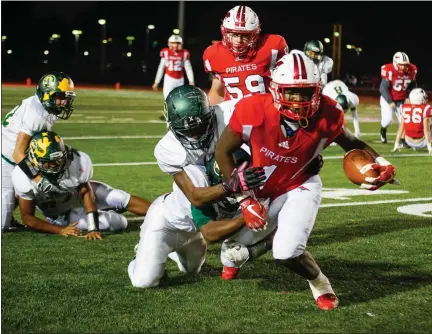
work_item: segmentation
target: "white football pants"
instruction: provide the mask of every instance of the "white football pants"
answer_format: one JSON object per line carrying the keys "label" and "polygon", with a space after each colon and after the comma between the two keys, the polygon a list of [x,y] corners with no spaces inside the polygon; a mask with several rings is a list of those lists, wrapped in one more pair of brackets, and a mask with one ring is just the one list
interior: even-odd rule
{"label": "white football pants", "polygon": [[165,207],[163,203],[164,194],[155,200],[150,207],[145,218],[144,222],[141,226],[140,239],[137,250],[135,259],[131,261],[128,267],[128,272],[131,282],[134,287],[147,288],[157,286],[165,271],[166,264],[168,257],[176,261],[179,268],[182,272],[197,273],[201,270],[201,267],[205,260],[207,245],[200,232],[188,232],[177,229],[165,218],[164,213]]}
{"label": "white football pants", "polygon": [[[117,209],[122,210],[126,208],[129,202],[131,195],[119,189],[115,189],[104,183],[92,180],[90,182],[95,195],[99,216],[99,228],[101,231],[106,230],[117,232],[125,230],[127,227],[127,219],[122,215],[110,209]],[[78,222],[76,227],[81,230],[87,230],[88,228],[85,209],[82,206],[77,208],[72,209],[68,217],[51,220],[52,223],[63,226],[66,226],[71,223]]]}
{"label": "white football pants", "polygon": [[401,112],[401,108],[400,108],[404,101],[400,101],[396,102],[396,108],[392,109],[384,98],[381,95],[380,99],[381,113],[381,127],[386,128],[387,128],[392,124],[393,114],[394,113],[395,114],[398,121],[399,124],[400,122]]}
{"label": "white football pants", "polygon": [[320,177],[317,175],[313,176],[300,186],[278,197],[271,202],[267,214],[267,218],[268,222],[277,221],[277,229],[273,241],[273,255],[274,259],[288,259],[298,257],[305,251],[308,239],[313,228],[320,205],[322,184]]}
{"label": "white football pants", "polygon": [[165,101],[168,95],[174,88],[184,85],[184,78],[178,79],[173,78],[166,74],[164,75],[163,90],[164,99]]}
{"label": "white football pants", "polygon": [[15,195],[14,188],[12,182],[12,172],[15,166],[14,166],[7,162],[2,158],[2,172],[1,170],[2,178],[2,184],[1,188],[2,194],[2,201],[1,224],[2,232],[6,228],[8,228],[12,217],[15,206]]}

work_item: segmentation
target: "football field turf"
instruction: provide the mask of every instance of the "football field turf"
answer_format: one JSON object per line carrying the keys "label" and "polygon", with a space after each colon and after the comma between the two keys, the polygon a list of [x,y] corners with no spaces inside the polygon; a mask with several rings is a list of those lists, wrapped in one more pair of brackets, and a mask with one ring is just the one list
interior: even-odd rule
{"label": "football field turf", "polygon": [[[322,206],[307,247],[330,280],[340,300],[339,310],[329,312],[320,311],[315,305],[307,282],[274,263],[270,253],[242,266],[239,279],[227,282],[220,279],[219,243],[210,245],[200,275],[190,276],[182,274],[172,260],[168,260],[167,273],[160,287],[141,290],[131,286],[126,269],[134,254],[134,246],[138,242],[141,219],[132,218],[126,232],[120,234],[104,233],[104,241],[92,241],[31,232],[1,233],[1,290],[2,332],[65,333],[185,333],[221,332],[228,333],[363,333],[430,332],[432,327],[430,312],[432,300],[432,188],[431,173],[432,157],[427,156],[427,150],[391,153],[397,127],[394,123],[389,129],[389,145],[379,143],[379,117],[378,99],[372,104],[360,104],[359,117],[370,121],[360,123],[362,138],[396,166],[399,186],[388,185],[375,192],[360,190],[345,177],[342,168],[343,151],[338,147],[330,147],[323,152],[325,163],[321,173],[324,188]],[[159,118],[163,104],[162,93],[146,91],[78,90],[74,113],[68,121],[58,121],[54,128],[68,144],[89,154],[95,167],[93,178],[150,200],[172,189],[172,177],[161,172],[153,155],[154,146],[166,131],[166,125]],[[35,89],[2,87],[2,117],[23,99],[33,94]]]}

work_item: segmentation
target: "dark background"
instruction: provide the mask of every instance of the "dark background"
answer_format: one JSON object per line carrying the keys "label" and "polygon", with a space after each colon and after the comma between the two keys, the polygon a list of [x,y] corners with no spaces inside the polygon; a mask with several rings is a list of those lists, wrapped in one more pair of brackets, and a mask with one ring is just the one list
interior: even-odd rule
{"label": "dark background", "polygon": [[[57,1],[18,2],[2,1],[2,34],[8,38],[2,42],[2,82],[24,82],[26,77],[31,77],[33,82],[50,70],[60,70],[69,74],[76,83],[112,84],[118,81],[125,85],[152,85],[159,61],[159,50],[166,46],[168,37],[172,34],[172,29],[177,28],[178,1],[148,2],[79,2]],[[381,65],[392,62],[392,55],[398,51],[406,52],[411,60],[419,69],[418,80],[420,87],[432,88],[432,67],[428,66],[431,58],[431,30],[430,15],[424,2],[406,2],[306,1],[256,1],[186,1],[185,6],[185,31],[180,33],[184,38],[184,46],[190,51],[197,85],[207,87],[209,83],[208,78],[203,69],[202,53],[212,40],[221,39],[220,28],[221,21],[228,10],[237,5],[248,5],[257,13],[261,21],[263,33],[275,33],[284,36],[290,48],[302,49],[306,40],[332,38],[333,23],[342,24],[342,53],[341,78],[348,73],[356,74],[357,78],[379,76]],[[107,66],[102,74],[100,69],[101,27],[97,21],[101,18],[107,19],[106,32],[113,41],[107,44]],[[72,34],[73,28],[84,31],[79,40],[79,58],[76,57],[75,38]],[[146,27],[151,23],[157,28],[150,32],[149,51],[146,55]],[[363,49],[359,56],[355,51],[346,49],[346,44],[353,44]],[[50,43],[49,39],[54,32],[62,36],[55,43]],[[332,56],[331,45],[324,43],[326,55]],[[128,35],[136,36],[131,48],[126,39]],[[132,58],[125,57],[128,51],[132,52]],[[43,54],[44,50],[50,50],[48,57]],[[84,57],[83,51],[88,51],[90,56]],[[8,49],[12,49],[12,54],[7,54]]]}

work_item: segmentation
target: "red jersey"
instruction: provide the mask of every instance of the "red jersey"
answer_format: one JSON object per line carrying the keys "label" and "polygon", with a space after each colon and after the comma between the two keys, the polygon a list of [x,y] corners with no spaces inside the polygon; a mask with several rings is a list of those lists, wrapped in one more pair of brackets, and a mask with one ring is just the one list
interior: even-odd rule
{"label": "red jersey", "polygon": [[408,97],[408,93],[407,89],[410,83],[415,80],[417,72],[417,67],[412,64],[409,65],[409,69],[406,73],[402,74],[397,71],[392,63],[381,66],[381,76],[382,78],[391,82],[391,89],[390,93],[393,101],[403,101]]}
{"label": "red jersey", "polygon": [[401,107],[404,124],[404,129],[407,136],[415,139],[424,137],[424,127],[423,122],[425,118],[432,117],[432,109],[430,105],[426,104],[421,105],[403,104]]}
{"label": "red jersey", "polygon": [[184,49],[178,51],[174,51],[169,48],[163,48],[160,53],[160,57],[165,60],[165,74],[171,77],[176,79],[180,79],[184,77],[184,61],[190,60],[190,54],[188,50]]}
{"label": "red jersey", "polygon": [[243,98],[245,95],[253,93],[263,93],[268,92],[268,86],[270,79],[270,71],[281,57],[288,53],[288,47],[284,38],[279,35],[268,34],[261,36],[257,43],[257,51],[253,59],[243,62],[238,61],[234,55],[220,41],[213,44],[204,51],[203,58],[205,71],[213,74],[225,85],[225,100],[235,99],[236,100]]}
{"label": "red jersey", "polygon": [[275,198],[303,184],[311,175],[305,172],[309,164],[321,151],[332,143],[343,131],[344,117],[343,110],[336,107],[337,102],[326,96],[322,96],[319,110],[309,119],[309,125],[305,128],[301,128],[291,137],[285,137],[281,127],[281,114],[274,106],[272,95],[268,94],[255,94],[241,100],[237,103],[229,124],[232,130],[242,137],[244,141],[248,142],[251,149],[251,166],[260,166],[265,168],[267,180],[263,188],[257,191],[257,196],[261,198]]}

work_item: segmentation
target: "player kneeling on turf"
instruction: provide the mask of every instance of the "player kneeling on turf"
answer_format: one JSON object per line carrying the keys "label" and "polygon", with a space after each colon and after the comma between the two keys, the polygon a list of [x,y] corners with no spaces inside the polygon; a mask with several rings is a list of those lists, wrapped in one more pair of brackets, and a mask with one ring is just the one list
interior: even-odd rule
{"label": "player kneeling on turf", "polygon": [[[52,131],[42,131],[34,134],[30,142],[28,153],[28,158],[31,163],[31,167],[57,187],[62,192],[44,192],[39,190],[35,181],[30,179],[19,167],[15,167],[12,173],[12,182],[19,200],[19,204],[22,220],[25,225],[38,231],[63,235],[79,236],[82,230],[87,230],[86,239],[102,239],[100,230],[123,231],[127,226],[127,219],[113,210],[100,211],[106,209],[129,210],[137,214],[145,215],[149,206],[149,202],[102,183],[90,180],[94,171],[90,158],[86,153],[74,150],[64,145],[62,138]],[[35,216],[35,207],[40,210],[47,220],[41,219]]]}
{"label": "player kneeling on turf", "polygon": [[428,97],[425,91],[420,88],[414,88],[409,95],[410,104],[404,104],[401,106],[402,114],[402,119],[399,125],[393,152],[397,150],[401,150],[403,147],[401,140],[404,131],[405,133],[405,141],[408,146],[414,149],[418,149],[427,147],[430,156],[432,155],[431,130],[432,107],[428,104]]}

